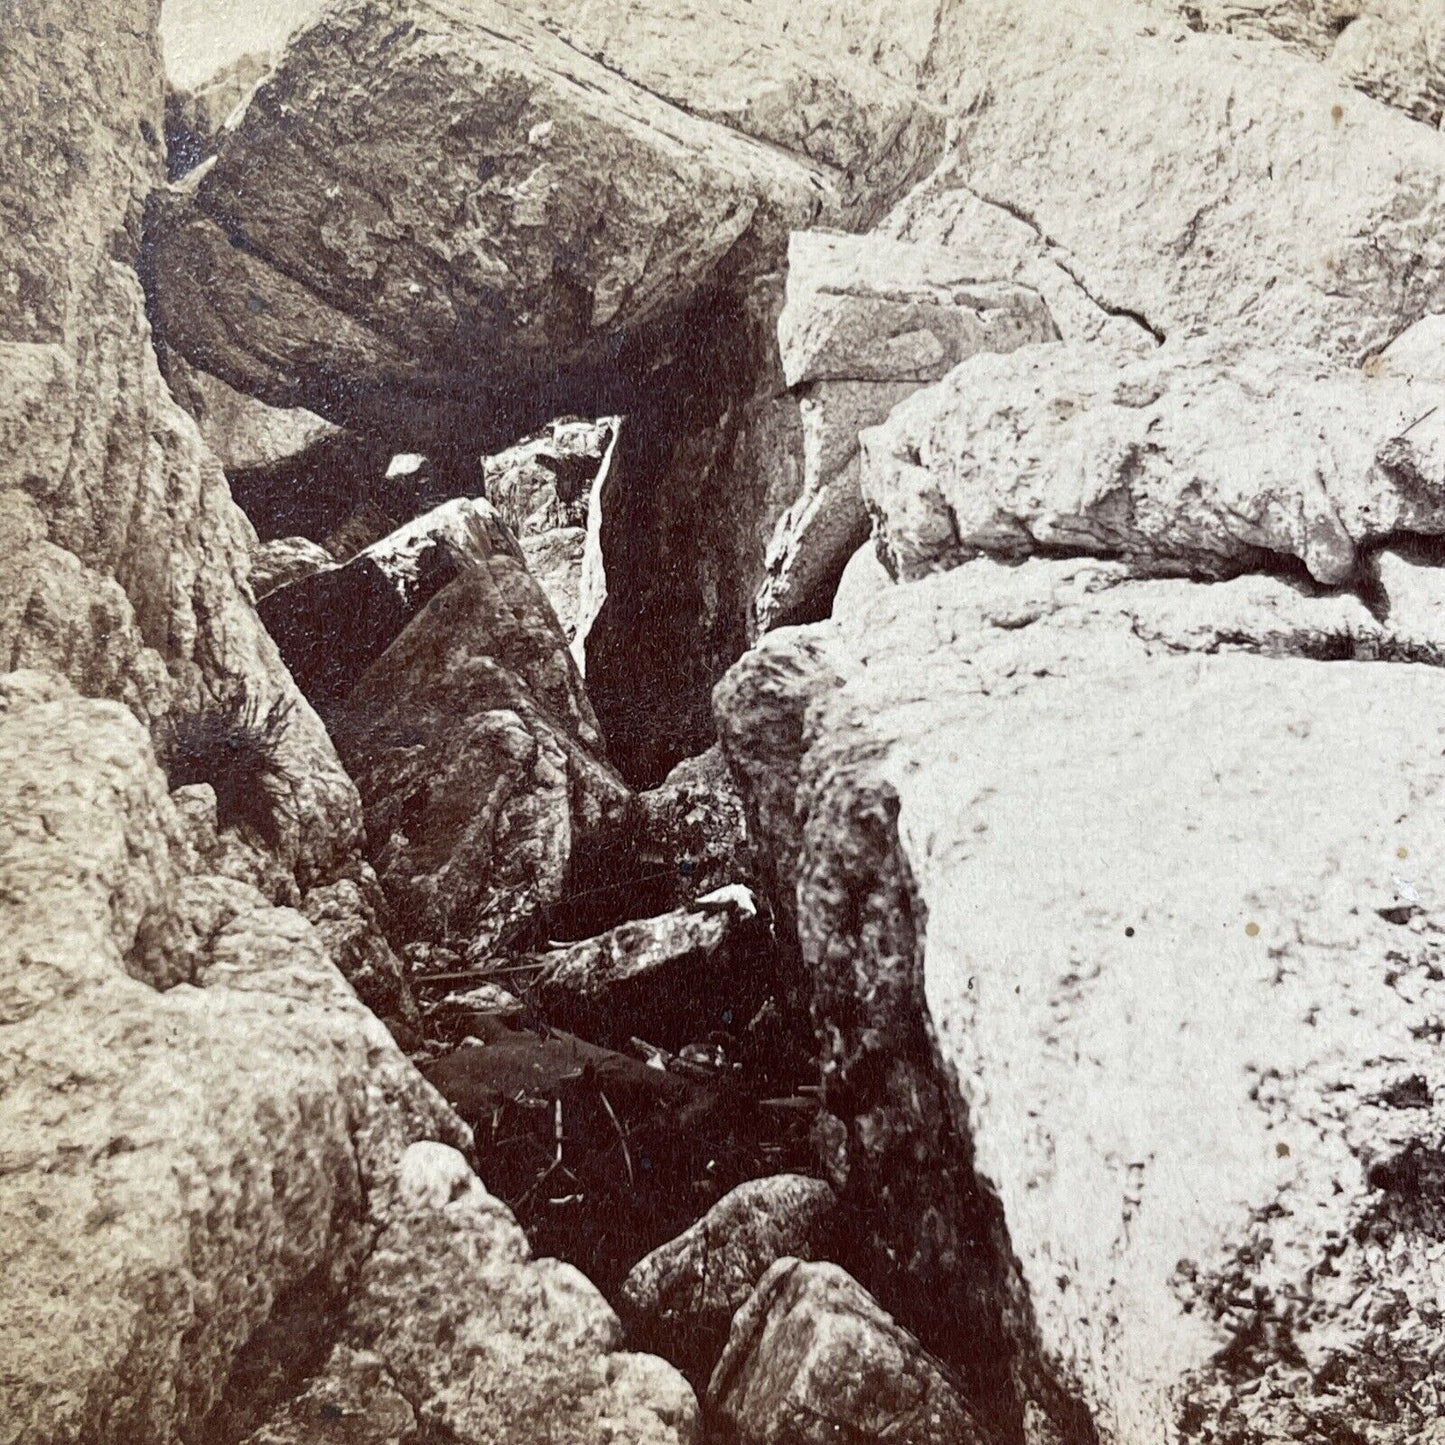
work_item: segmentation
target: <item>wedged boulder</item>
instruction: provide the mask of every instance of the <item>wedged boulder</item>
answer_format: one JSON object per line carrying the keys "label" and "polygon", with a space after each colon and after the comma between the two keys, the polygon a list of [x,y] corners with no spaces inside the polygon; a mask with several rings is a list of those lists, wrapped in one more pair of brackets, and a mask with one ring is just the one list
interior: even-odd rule
{"label": "wedged boulder", "polygon": [[552,609],[521,561],[498,549],[471,565],[432,598],[327,714],[332,733],[363,798],[370,855],[404,937],[449,944],[482,958],[505,941],[524,943],[566,893],[574,857],[594,839],[623,824],[632,808],[630,792],[604,759],[596,721]]}
{"label": "wedged boulder", "polygon": [[492,506],[482,498],[458,498],[439,507],[363,549],[343,565],[315,569],[261,597],[259,611],[299,687],[314,704],[325,706],[343,699],[362,676],[438,592],[469,569],[486,566],[495,556],[521,561],[520,545]]}
{"label": "wedged boulder", "polygon": [[[275,65],[276,54],[264,51],[243,54],[227,62],[191,88],[168,87],[165,105],[165,131],[167,174],[170,180],[180,180],[215,152],[227,124],[239,118],[250,98]],[[215,42],[214,17],[209,37],[213,54]]]}
{"label": "wedged boulder", "polygon": [[785,304],[777,324],[784,379],[800,396],[803,437],[802,491],[778,524],[766,551],[767,574],[754,602],[759,630],[824,617],[845,563],[869,535],[870,521],[859,486],[858,433],[884,419],[899,401],[980,351],[1003,352],[1058,339],[1059,333],[1041,296],[1027,287],[991,276],[989,261],[965,258],[941,247],[877,236],[858,237],[822,232],[798,232],[790,240]]}
{"label": "wedged boulder", "polygon": [[635,1441],[642,1445],[687,1445],[696,1438],[697,1403],[686,1383],[658,1358],[623,1352],[618,1318],[587,1280],[572,1267],[551,1259],[533,1259],[525,1237],[501,1202],[489,1196],[460,1154],[441,1144],[414,1144],[401,1159],[386,1223],[359,1274],[341,1337],[321,1370],[280,1414],[247,1438],[246,1445],[404,1445],[438,1421],[457,1445],[528,1445],[542,1438],[560,1445],[590,1445],[605,1439]]}
{"label": "wedged boulder", "polygon": [[587,567],[588,531],[605,480],[620,418],[603,418],[596,421],[558,420],[538,435],[483,461],[484,492],[519,539],[528,567],[551,602],[580,666],[585,664],[586,637],[601,600],[592,601],[584,574]]}
{"label": "wedged boulder", "polygon": [[1445,386],[1384,366],[1345,370],[1313,353],[1226,348],[1201,342],[1168,345],[1122,366],[1098,349],[1054,346],[972,358],[938,385],[903,402],[881,427],[863,433],[863,491],[878,520],[879,548],[897,575],[912,578],[982,553],[1017,558],[1040,552],[1072,552],[1123,557],[1140,573],[1219,577],[1293,561],[1326,586],[1353,583],[1369,547],[1398,534],[1438,535],[1445,525]]}
{"label": "wedged boulder", "polygon": [[767,926],[722,903],[714,907],[696,907],[627,922],[597,937],[558,947],[520,961],[536,964],[536,972],[526,978],[526,998],[543,1019],[611,1047],[624,1047],[634,1035],[667,1049],[678,1049],[717,1030],[742,1029],[775,989]]}
{"label": "wedged boulder", "polygon": [[260,601],[271,593],[320,571],[333,569],[336,560],[326,548],[304,537],[285,537],[258,544],[252,553],[249,579],[253,594]]}
{"label": "wedged boulder", "polygon": [[943,115],[922,101],[916,90],[859,56],[854,44],[837,44],[820,33],[812,13],[801,15],[786,6],[726,0],[702,9],[683,0],[650,0],[644,7],[621,0],[550,0],[528,7],[546,26],[579,50],[680,107],[824,167],[838,185],[848,218],[863,226],[925,174],[943,146]]}
{"label": "wedged boulder", "polygon": [[[296,703],[281,747],[286,788],[275,799],[279,855],[304,883],[326,877],[356,853],[360,819],[358,800],[317,717],[301,702],[244,589],[252,533],[228,495],[224,473],[160,378],[137,273],[120,259],[138,254],[144,198],[160,175],[163,83],[153,7],[135,1],[101,16],[66,0],[51,0],[5,14],[0,109],[16,156],[0,185],[0,655],[10,664],[53,668],[88,693],[120,699],[147,722],[171,711],[196,711],[240,685],[260,708]],[[33,76],[54,70],[66,83],[38,85]]]}
{"label": "wedged boulder", "polygon": [[[820,168],[680,109],[574,49],[516,11],[489,0],[446,6],[399,0],[380,6],[355,1],[327,12],[296,37],[203,178],[160,204],[153,224],[156,303],[168,343],[207,370],[276,405],[306,405],[332,419],[411,441],[421,451],[471,413],[483,435],[515,435],[567,410],[603,411],[599,372],[616,382],[622,342],[659,331],[719,284],[736,285],[781,254],[788,228],[819,217],[835,186]],[[585,408],[567,404],[568,391],[592,398]]]}
{"label": "wedged boulder", "polygon": [[1182,21],[1152,17],[1119,0],[1071,0],[1049,8],[988,0],[962,8],[942,6],[928,61],[929,87],[958,116],[956,173],[942,184],[933,202],[946,207],[947,190],[961,190],[1018,218],[1103,309],[1142,320],[1159,335],[1184,336],[1227,325],[1261,342],[1302,344],[1359,362],[1423,314],[1445,309],[1445,246],[1440,243],[1445,143],[1439,135],[1342,83],[1314,59],[1227,35],[1192,33]]}
{"label": "wedged boulder", "polygon": [[[761,835],[785,866],[824,1039],[830,1180],[867,1223],[852,1271],[958,1372],[981,1416],[1015,1430],[1025,1416],[1122,1442],[1173,1440],[1177,1434],[1259,1439],[1324,1438],[1367,1422],[1379,1441],[1417,1440],[1434,1416],[1437,1219],[1424,1200],[1439,1134],[1437,902],[1427,881],[1439,834],[1441,638],[1375,619],[1357,599],[1258,576],[1218,584],[1135,580],[1124,563],[1037,560],[1009,568],[984,560],[867,598],[864,618],[770,636],[718,689],[724,744],[753,779],[782,736],[795,729],[794,792],[749,790]],[[1415,589],[1436,591],[1417,560]]]}
{"label": "wedged boulder", "polygon": [[722,1354],[733,1318],[770,1267],[783,1258],[811,1260],[827,1251],[837,1200],[826,1182],[797,1175],[781,1175],[744,1184],[731,1191],[686,1232],[637,1262],[618,1292],[618,1308],[631,1341],[666,1355],[696,1382],[705,1383]]}
{"label": "wedged boulder", "polygon": [[735,1320],[726,1351],[708,1386],[707,1404],[720,1438],[729,1445],[827,1445],[842,1438],[877,1439],[916,1445],[986,1445],[994,1438],[979,1426],[941,1367],[838,1266],[783,1258],[769,1269]]}

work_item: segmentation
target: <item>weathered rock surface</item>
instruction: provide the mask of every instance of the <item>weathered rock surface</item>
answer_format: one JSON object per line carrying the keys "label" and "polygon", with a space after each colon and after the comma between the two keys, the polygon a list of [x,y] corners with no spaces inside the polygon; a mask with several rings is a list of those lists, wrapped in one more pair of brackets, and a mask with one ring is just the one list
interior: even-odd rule
{"label": "weathered rock surface", "polygon": [[[261,708],[298,696],[244,589],[251,531],[228,495],[224,474],[159,376],[136,273],[122,259],[137,255],[144,195],[159,175],[163,81],[151,7],[135,3],[101,16],[64,1],[6,11],[0,91],[14,153],[0,196],[0,596],[0,655],[8,664],[53,668],[87,693],[119,699],[147,721],[175,709],[195,711],[239,684]],[[315,715],[298,704],[281,744],[286,794],[277,798],[280,857],[306,881],[331,873],[354,853],[360,828],[357,797]],[[57,68],[69,79],[62,87],[35,79]]]}
{"label": "weathered rock surface", "polygon": [[728,1346],[708,1389],[708,1404],[728,1445],[823,1445],[853,1433],[857,1438],[905,1442],[909,1445],[983,1445],[990,1438],[979,1426],[940,1367],[840,1267],[782,1258],[768,1271],[734,1322]]}
{"label": "weathered rock surface", "polygon": [[501,556],[520,563],[521,551],[516,539],[490,503],[480,498],[459,498],[442,505],[362,550],[347,563],[309,571],[284,587],[273,589],[260,600],[260,614],[302,690],[313,702],[323,706],[340,701],[434,596],[456,578]]}
{"label": "weathered rock surface", "polygon": [[604,934],[533,956],[538,971],[526,982],[526,997],[542,1018],[599,1043],[624,1048],[633,1035],[670,1050],[752,1018],[774,989],[766,927],[724,905],[714,908],[693,908],[627,922]]}
{"label": "weathered rock surface", "polygon": [[339,748],[362,793],[371,857],[405,937],[459,945],[482,957],[503,939],[516,939],[564,897],[574,858],[593,838],[623,824],[632,796],[603,758],[596,721],[552,610],[520,560],[499,550],[467,567],[421,610],[327,716]]}
{"label": "weathered rock surface", "polygon": [[[1436,907],[1426,879],[1434,849],[1442,677],[1432,608],[1403,607],[1399,631],[1348,596],[1318,596],[1265,576],[1214,584],[1134,580],[1119,562],[979,563],[871,596],[863,618],[772,636],[719,689],[725,746],[771,788],[751,787],[748,800],[790,886],[825,1040],[833,1183],[874,1222],[853,1269],[957,1368],[987,1420],[1049,1419],[1069,1439],[1085,1411],[1102,1440],[1163,1442],[1179,1433],[1250,1439],[1323,1438],[1366,1422],[1380,1441],[1416,1440],[1437,1411],[1432,1363],[1440,1224],[1426,1201],[1438,1132]],[[1381,572],[1425,598],[1432,571],[1387,558]],[[782,741],[795,737],[792,796]]]}
{"label": "weathered rock surface", "polygon": [[406,1150],[391,1194],[387,1220],[358,1275],[342,1334],[324,1368],[280,1414],[248,1438],[247,1445],[401,1445],[438,1428],[459,1445],[527,1445],[543,1439],[562,1445],[591,1445],[600,1440],[637,1441],[641,1445],[685,1445],[696,1437],[697,1403],[685,1382],[659,1359],[623,1352],[618,1318],[579,1271],[552,1259],[531,1260],[526,1238],[504,1206],[486,1192],[461,1155],[444,1145],[420,1143]]}
{"label": "weathered rock surface", "polygon": [[989,278],[988,265],[927,244],[817,232],[798,232],[790,241],[785,305],[777,323],[784,378],[800,397],[803,438],[803,489],[773,532],[766,556],[767,575],[754,602],[759,630],[824,617],[845,563],[869,535],[870,523],[859,486],[858,433],[885,418],[898,402],[978,351],[1010,352],[1022,346],[1056,340],[1059,333],[1039,294],[1016,283]]}
{"label": "weathered rock surface", "polygon": [[958,117],[956,186],[1022,220],[1103,309],[1142,318],[1157,332],[1175,337],[1227,326],[1262,342],[1304,344],[1360,362],[1425,313],[1445,310],[1445,251],[1438,242],[1445,144],[1437,133],[1365,98],[1310,58],[1225,35],[1195,33],[1166,17],[1151,25],[1133,5],[1083,0],[1046,8],[988,0],[961,11],[943,6],[926,66],[930,86]]}
{"label": "weathered rock surface", "polygon": [[1186,6],[1167,0],[1161,6],[1182,15],[1192,28],[1277,40],[1329,62],[1332,69],[1365,93],[1401,109],[1427,125],[1438,126],[1445,97],[1445,18],[1437,6],[1406,0],[1203,0]]}
{"label": "weathered rock surface", "polygon": [[19,672],[0,682],[0,856],[4,913],[0,963],[0,1048],[7,1085],[0,1107],[6,1165],[0,1179],[0,1253],[3,1263],[0,1417],[17,1440],[185,1440],[250,1404],[226,1390],[242,1354],[291,1290],[306,1290],[323,1318],[366,1244],[366,1193],[414,1138],[465,1142],[465,1134],[339,977],[307,921],[240,882],[186,872],[185,834],[140,724],[115,702],[82,700],[54,676]]}
{"label": "weathered rock surface", "polygon": [[304,537],[285,537],[258,544],[252,553],[249,579],[253,594],[259,602],[271,593],[320,571],[333,568],[336,560],[326,548]]}
{"label": "weathered rock surface", "polygon": [[631,1340],[666,1355],[693,1379],[705,1383],[721,1355],[733,1318],[770,1267],[783,1257],[809,1261],[826,1252],[837,1202],[828,1184],[799,1175],[782,1175],[743,1184],[725,1196],[689,1230],[639,1261],[622,1284],[617,1304]]}
{"label": "weathered rock surface", "polygon": [[397,0],[385,7],[356,3],[328,13],[292,40],[279,71],[264,85],[192,195],[174,196],[155,219],[156,302],[169,343],[204,368],[278,405],[305,405],[341,423],[361,420],[426,452],[430,439],[470,407],[512,434],[576,406],[565,404],[568,391],[598,392],[597,372],[617,377],[619,342],[677,319],[717,284],[736,284],[780,255],[788,228],[817,218],[835,187],[819,168],[686,113],[573,49],[515,11],[487,0],[453,4]]}
{"label": "weathered rock surface", "polygon": [[204,442],[228,473],[278,466],[296,458],[315,445],[339,434],[340,429],[305,409],[281,410],[234,390],[223,381],[193,367],[173,353],[166,358],[167,381],[176,398],[195,420]]}
{"label": "weathered rock surface", "polygon": [[1096,348],[1046,347],[973,358],[938,385],[901,403],[881,428],[863,434],[863,491],[879,520],[879,545],[898,575],[914,577],[984,552],[1011,558],[1038,552],[1081,552],[1124,557],[1140,572],[1224,576],[1293,558],[1323,585],[1351,584],[1369,547],[1400,533],[1437,535],[1445,521],[1445,386],[1380,367],[1369,372],[1340,368],[1309,352],[1225,350],[1202,342],[1167,346],[1122,366]]}

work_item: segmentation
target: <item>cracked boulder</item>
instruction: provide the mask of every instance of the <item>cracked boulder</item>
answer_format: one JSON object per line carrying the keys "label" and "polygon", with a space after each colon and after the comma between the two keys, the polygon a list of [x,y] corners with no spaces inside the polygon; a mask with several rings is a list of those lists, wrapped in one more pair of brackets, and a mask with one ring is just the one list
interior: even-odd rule
{"label": "cracked boulder", "polygon": [[1036,292],[993,274],[988,260],[971,260],[929,244],[818,232],[798,232],[789,243],[786,301],[777,325],[784,377],[800,401],[803,445],[801,493],[778,524],[766,549],[767,574],[754,602],[759,630],[826,617],[843,566],[870,534],[870,520],[859,485],[858,432],[884,420],[896,404],[979,351],[1006,352],[1059,338],[1049,310]]}
{"label": "cracked boulder", "polygon": [[844,1438],[896,1441],[901,1445],[990,1445],[992,1437],[980,1427],[941,1367],[838,1266],[783,1258],[769,1269],[733,1323],[727,1349],[708,1386],[707,1403],[720,1439],[731,1445],[827,1445]]}
{"label": "cracked boulder", "polygon": [[[470,564],[428,601],[327,714],[334,738],[363,798],[369,851],[402,935],[486,955],[504,941],[527,941],[566,894],[575,857],[624,822],[632,811],[631,794],[606,761],[594,716],[551,606],[513,551],[514,544]],[[474,516],[496,516],[483,502],[464,502]]]}
{"label": "cracked boulder", "polygon": [[646,370],[689,305],[716,287],[741,284],[781,253],[788,228],[815,220],[832,198],[833,182],[817,165],[687,113],[574,49],[516,11],[488,0],[453,6],[405,0],[379,5],[352,0],[299,32],[208,170],[160,205],[152,224],[156,306],[169,344],[197,365],[278,406],[306,405],[331,419],[408,441],[422,451],[471,413],[487,435],[521,432],[567,410],[606,410],[600,391],[623,384],[627,353]]}
{"label": "cracked boulder", "polygon": [[519,543],[492,506],[481,498],[458,498],[439,507],[363,549],[345,564],[313,568],[285,586],[273,588],[261,599],[259,611],[299,687],[315,705],[325,707],[342,699],[437,593],[467,570],[485,566],[496,556],[521,564]]}
{"label": "cracked boulder", "polygon": [[858,599],[859,616],[770,636],[719,688],[720,729],[795,915],[823,1039],[829,1180],[866,1223],[841,1261],[960,1375],[971,1405],[992,1424],[1147,1443],[1188,1435],[1246,1439],[1329,1438],[1367,1421],[1379,1442],[1418,1441],[1436,1416],[1440,1217],[1430,1201],[1440,1127],[1441,908],[1429,882],[1437,850],[1445,675],[1426,597],[1439,591],[1436,569],[1382,559],[1381,574],[1418,601],[1381,622],[1354,597],[1260,575],[1219,583],[1137,579],[1119,562],[1035,560],[1009,567],[986,560]]}
{"label": "cracked boulder", "polygon": [[703,1385],[722,1354],[733,1318],[770,1267],[782,1258],[812,1260],[826,1253],[835,1218],[836,1198],[827,1183],[797,1175],[780,1175],[743,1184],[726,1195],[691,1228],[639,1261],[622,1283],[617,1303],[631,1340],[667,1356]]}
{"label": "cracked boulder", "polygon": [[1052,8],[984,0],[963,8],[942,6],[928,59],[928,88],[958,116],[955,173],[940,183],[929,204],[947,210],[949,191],[960,191],[1034,231],[1043,251],[1106,311],[1142,320],[1158,335],[1183,337],[1226,325],[1259,342],[1303,344],[1359,363],[1424,314],[1445,309],[1445,148],[1438,134],[1343,83],[1314,58],[1227,35],[1193,33],[1184,22],[1115,0],[1069,0]]}
{"label": "cracked boulder", "polygon": [[1040,551],[1120,557],[1141,573],[1218,577],[1294,564],[1324,586],[1354,585],[1370,548],[1399,534],[1438,536],[1445,527],[1445,386],[1388,364],[1347,370],[1311,353],[1225,348],[1202,342],[1165,347],[1122,365],[1098,348],[1036,346],[1007,356],[979,355],[899,406],[882,426],[863,435],[863,492],[877,518],[879,548],[897,575],[912,578],[983,553],[1017,559]]}

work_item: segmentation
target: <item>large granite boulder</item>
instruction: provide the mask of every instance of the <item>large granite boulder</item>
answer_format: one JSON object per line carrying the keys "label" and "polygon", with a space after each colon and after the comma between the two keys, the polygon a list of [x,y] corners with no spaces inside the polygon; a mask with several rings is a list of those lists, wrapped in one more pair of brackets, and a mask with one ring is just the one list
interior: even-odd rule
{"label": "large granite boulder", "polygon": [[899,575],[914,577],[984,552],[1011,558],[1052,551],[1125,557],[1138,571],[1219,577],[1294,562],[1325,586],[1355,582],[1365,553],[1396,534],[1438,535],[1445,526],[1445,384],[1386,359],[1366,370],[1345,368],[1307,351],[1261,351],[1202,342],[1170,344],[1122,366],[1098,347],[1035,347],[1006,356],[980,355],[899,406],[882,426],[864,434],[863,491],[878,520],[879,548]]}
{"label": "large granite boulder", "polygon": [[802,491],[777,525],[766,550],[767,574],[754,601],[758,629],[824,618],[845,564],[870,533],[870,520],[859,485],[859,432],[885,419],[897,403],[980,351],[1009,352],[1030,344],[1056,340],[1059,334],[1043,298],[1027,287],[991,275],[989,261],[970,260],[941,247],[880,237],[799,231],[790,241],[785,304],[777,326],[785,380],[799,398],[803,432]]}
{"label": "large granite boulder", "polygon": [[[0,1107],[6,1165],[0,1179],[0,1417],[12,1439],[67,1442],[239,1439],[298,1391],[338,1347],[361,1336],[425,1418],[440,1414],[448,1397],[485,1399],[506,1430],[458,1417],[457,1439],[529,1445],[536,1429],[560,1439],[596,1440],[597,1419],[626,1418],[649,1441],[689,1440],[691,1409],[684,1382],[659,1363],[618,1355],[621,1327],[591,1286],[556,1264],[531,1264],[512,1218],[482,1191],[456,1148],[470,1148],[470,1136],[342,980],[316,931],[297,911],[271,906],[254,888],[202,871],[141,726],[119,704],[81,699],[58,677],[30,672],[0,678],[0,869],[4,943],[0,945],[0,1065],[8,1082]],[[469,1338],[446,1339],[393,1278],[456,1284],[458,1265],[473,1260],[473,1289],[451,1296],[470,1311],[487,1300],[488,1355]],[[416,1391],[407,1340],[424,1327],[429,1373]],[[380,1428],[386,1412],[364,1401],[350,1425]],[[436,1173],[417,1166],[440,1155],[448,1166],[439,1199]]]}
{"label": "large granite boulder", "polygon": [[829,1177],[866,1223],[846,1264],[957,1371],[985,1420],[1117,1440],[1329,1438],[1370,1421],[1371,1439],[1417,1441],[1435,1417],[1438,1219],[1428,1200],[1440,1128],[1438,908],[1428,880],[1439,838],[1442,676],[1438,570],[1386,555],[1377,564],[1409,606],[1381,621],[1355,598],[1261,576],[1214,584],[1135,578],[1123,562],[1034,560],[1011,568],[984,559],[914,584],[872,590],[853,617],[770,636],[718,690],[721,732],[796,918],[823,1037]]}
{"label": "large granite boulder", "polygon": [[993,1438],[976,1421],[942,1368],[838,1266],[783,1258],[767,1271],[733,1324],[727,1350],[713,1375],[706,1398],[720,1439],[728,1445],[827,1445],[845,1438],[885,1440],[903,1445],[989,1445]]}
{"label": "large granite boulder", "polygon": [[1072,0],[1050,7],[984,0],[966,7],[937,3],[924,69],[925,84],[958,117],[955,170],[930,201],[947,211],[950,191],[1025,228],[1098,305],[1173,338],[1227,325],[1259,341],[1304,344],[1360,362],[1425,313],[1445,309],[1445,250],[1439,242],[1445,138],[1359,93],[1309,56],[1226,34],[1192,32],[1182,20],[1115,0]]}
{"label": "large granite boulder", "polygon": [[[228,494],[224,473],[160,378],[136,271],[144,196],[160,176],[163,83],[152,5],[137,2],[101,15],[68,0],[8,9],[0,21],[0,107],[14,154],[0,187],[0,651],[10,664],[53,668],[90,694],[122,700],[144,719],[202,710],[239,688],[262,710],[290,703],[275,804],[279,853],[304,881],[332,874],[354,854],[361,824],[357,798],[318,719],[300,699],[244,587],[253,534]],[[64,85],[36,78],[64,74]]]}
{"label": "large granite boulder", "polygon": [[631,794],[604,759],[596,720],[552,609],[523,564],[508,552],[498,551],[467,566],[416,615],[328,713],[333,735],[364,800],[370,854],[404,937],[458,945],[479,957],[503,942],[525,944],[566,892],[575,859],[594,839],[623,824],[631,809]]}
{"label": "large granite boulder", "polygon": [[313,703],[323,706],[343,699],[364,673],[435,595],[467,570],[488,564],[493,557],[504,556],[520,562],[520,546],[495,509],[484,499],[463,497],[447,502],[361,550],[343,565],[310,569],[289,584],[269,590],[259,603],[260,615],[276,641],[299,687]]}
{"label": "large granite boulder", "polygon": [[563,403],[619,383],[619,346],[643,335],[665,342],[665,328],[719,285],[735,285],[780,254],[789,228],[817,217],[835,187],[818,167],[680,109],[574,49],[513,9],[485,0],[446,7],[401,0],[382,6],[359,1],[330,10],[295,38],[209,170],[162,206],[155,222],[156,303],[168,343],[207,370],[278,405],[305,404],[336,421],[366,423],[423,451],[470,410],[495,436],[579,407]]}

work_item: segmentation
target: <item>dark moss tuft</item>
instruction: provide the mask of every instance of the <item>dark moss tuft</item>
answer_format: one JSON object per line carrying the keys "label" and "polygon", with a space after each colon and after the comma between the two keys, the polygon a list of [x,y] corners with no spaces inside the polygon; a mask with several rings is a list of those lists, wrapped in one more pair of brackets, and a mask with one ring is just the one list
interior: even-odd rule
{"label": "dark moss tuft", "polygon": [[196,711],[169,715],[157,723],[154,732],[155,749],[171,788],[208,783],[216,794],[218,826],[223,829],[240,824],[249,825],[271,848],[280,844],[276,807],[286,775],[280,759],[280,747],[295,701],[282,698],[265,710],[239,690]]}

